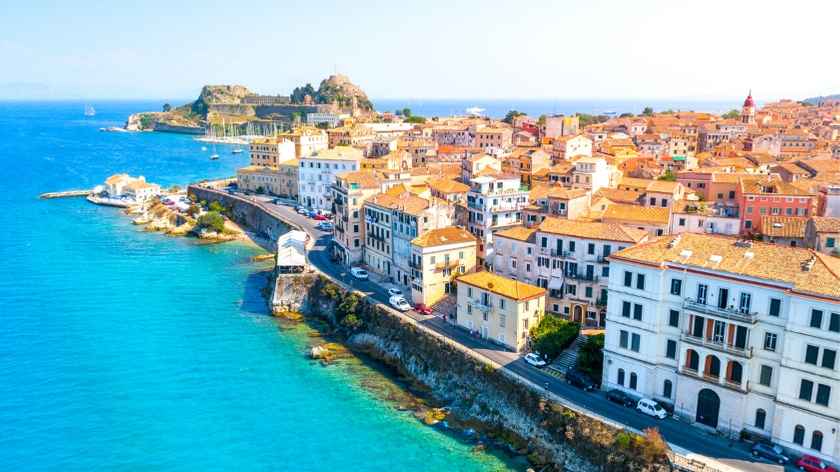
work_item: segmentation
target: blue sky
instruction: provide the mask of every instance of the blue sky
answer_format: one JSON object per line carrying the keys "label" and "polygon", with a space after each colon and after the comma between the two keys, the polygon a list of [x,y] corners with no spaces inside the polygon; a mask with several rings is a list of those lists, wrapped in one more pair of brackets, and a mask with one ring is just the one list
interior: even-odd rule
{"label": "blue sky", "polygon": [[742,98],[749,87],[763,100],[840,93],[840,65],[836,51],[836,22],[840,15],[840,4],[837,0],[784,2],[741,0],[689,2],[643,0],[627,1],[418,1],[204,1],[80,2],[5,2],[0,20],[0,98],[186,98],[195,96],[204,83],[239,83],[259,92],[287,94],[296,84],[318,81],[336,70],[347,75],[375,98],[488,98],[721,99]]}

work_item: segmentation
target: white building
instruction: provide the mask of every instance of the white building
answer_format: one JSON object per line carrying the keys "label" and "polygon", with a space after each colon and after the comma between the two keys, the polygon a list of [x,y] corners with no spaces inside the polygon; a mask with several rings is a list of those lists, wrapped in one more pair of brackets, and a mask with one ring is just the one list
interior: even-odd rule
{"label": "white building", "polygon": [[522,224],[522,209],[529,204],[529,191],[521,186],[520,176],[515,175],[477,176],[470,181],[470,189],[467,193],[468,220],[467,229],[474,235],[479,238],[478,252],[479,264],[492,264],[492,236],[494,232]]}
{"label": "white building", "polygon": [[249,147],[250,157],[252,166],[270,167],[277,167],[279,163],[295,159],[295,145],[293,141],[287,138],[275,137],[268,137],[255,139],[250,142]]}
{"label": "white building", "polygon": [[810,250],[744,241],[717,236],[686,233],[633,246],[610,257],[609,301],[607,314],[603,389],[617,388],[673,404],[676,414],[699,426],[736,434],[742,430],[765,437],[799,454],[808,453],[833,462],[840,460],[840,367],[836,358],[840,343],[840,260]]}
{"label": "white building", "polygon": [[673,202],[672,212],[670,216],[670,225],[669,234],[678,234],[686,232],[696,233],[719,234],[734,236],[740,233],[740,221],[737,207],[731,207],[722,205],[710,204],[703,202],[682,200]]}
{"label": "white building", "polygon": [[351,147],[338,146],[332,149],[323,149],[311,156],[300,157],[300,162],[298,198],[300,203],[308,208],[332,211],[332,187],[335,182],[335,176],[340,173],[359,170],[363,155],[362,151]]}

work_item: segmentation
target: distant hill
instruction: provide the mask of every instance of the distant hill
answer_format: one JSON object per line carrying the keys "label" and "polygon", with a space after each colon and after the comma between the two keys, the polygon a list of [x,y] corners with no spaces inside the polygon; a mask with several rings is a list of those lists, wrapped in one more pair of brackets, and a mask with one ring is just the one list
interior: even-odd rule
{"label": "distant hill", "polygon": [[334,104],[341,108],[347,108],[352,107],[354,99],[358,108],[365,111],[373,111],[373,105],[364,91],[359,87],[351,82],[347,76],[339,74],[329,76],[327,79],[322,80],[317,90],[310,84],[300,87],[296,87],[290,96],[292,103],[300,104],[305,102],[307,95],[314,103],[323,104]]}
{"label": "distant hill", "polygon": [[806,103],[813,105],[817,105],[825,100],[840,100],[840,94],[832,94],[834,95],[829,95],[809,98],[802,100],[805,104]]}

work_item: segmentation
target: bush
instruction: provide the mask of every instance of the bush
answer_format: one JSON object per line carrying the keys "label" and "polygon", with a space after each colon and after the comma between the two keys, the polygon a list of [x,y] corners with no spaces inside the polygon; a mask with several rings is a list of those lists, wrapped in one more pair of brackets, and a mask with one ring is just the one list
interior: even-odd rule
{"label": "bush", "polygon": [[604,334],[589,336],[580,348],[578,352],[577,363],[577,368],[586,373],[598,383],[602,377],[603,363]]}
{"label": "bush", "polygon": [[198,217],[197,224],[197,229],[204,229],[218,233],[224,232],[225,228],[225,224],[224,217],[218,212],[214,211],[210,211]]}
{"label": "bush", "polygon": [[543,318],[538,325],[531,329],[530,335],[531,335],[533,350],[539,352],[542,356],[550,361],[554,359],[566,348],[570,345],[579,334],[580,324],[558,318],[547,313]]}
{"label": "bush", "polygon": [[225,209],[218,201],[214,201],[209,204],[208,210],[211,212],[224,213]]}

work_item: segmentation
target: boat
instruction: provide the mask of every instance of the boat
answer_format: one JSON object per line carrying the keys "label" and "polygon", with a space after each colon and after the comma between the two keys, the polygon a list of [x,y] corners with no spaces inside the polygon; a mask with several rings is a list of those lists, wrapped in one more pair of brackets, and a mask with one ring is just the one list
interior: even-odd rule
{"label": "boat", "polygon": [[84,116],[86,116],[90,117],[95,116],[96,112],[93,106],[89,105],[85,105],[84,114]]}
{"label": "boat", "polygon": [[217,160],[219,159],[219,155],[218,154],[214,154],[210,156],[210,160]]}
{"label": "boat", "polygon": [[234,154],[239,154],[243,152],[243,150],[242,149],[237,147],[238,148],[234,148],[231,152]]}
{"label": "boat", "polygon": [[468,115],[475,116],[480,116],[485,110],[485,109],[478,107],[470,107],[465,110],[465,111]]}

